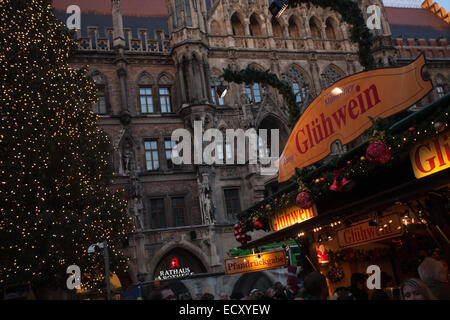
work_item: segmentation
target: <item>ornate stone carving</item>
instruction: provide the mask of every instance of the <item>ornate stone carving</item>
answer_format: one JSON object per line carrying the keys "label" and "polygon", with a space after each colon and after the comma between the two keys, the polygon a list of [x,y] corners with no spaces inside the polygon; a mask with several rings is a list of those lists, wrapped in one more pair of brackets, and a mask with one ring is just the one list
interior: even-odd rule
{"label": "ornate stone carving", "polygon": [[197,180],[198,182],[199,193],[200,205],[202,216],[202,222],[207,225],[212,224],[215,222],[214,216],[214,212],[215,208],[213,202],[211,198],[211,189],[209,181],[208,173],[203,173],[202,175],[198,174]]}

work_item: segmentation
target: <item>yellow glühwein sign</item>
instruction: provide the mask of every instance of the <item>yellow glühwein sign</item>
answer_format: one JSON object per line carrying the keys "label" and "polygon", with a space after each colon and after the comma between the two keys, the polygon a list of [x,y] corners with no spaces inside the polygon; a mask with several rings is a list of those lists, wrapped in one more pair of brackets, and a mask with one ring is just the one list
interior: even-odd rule
{"label": "yellow gl\u00fchwein sign", "polygon": [[410,157],[415,176],[419,179],[443,170],[450,167],[450,132],[447,132],[437,137],[426,141],[415,146],[410,153]]}
{"label": "yellow gl\u00fchwein sign", "polygon": [[298,223],[301,223],[314,217],[317,216],[316,206],[306,209],[301,209],[296,206],[291,207],[276,213],[276,214],[272,215],[269,221],[270,225],[272,231],[278,231]]}
{"label": "yellow gl\u00fchwein sign", "polygon": [[413,63],[403,67],[379,69],[360,73],[342,79],[321,93],[311,104],[302,115],[293,130],[278,163],[279,174],[278,181],[283,182],[291,178],[295,172],[295,168],[301,168],[315,163],[330,154],[332,143],[339,139],[342,144],[347,144],[359,136],[372,126],[371,118],[385,118],[406,109],[418,101],[432,90],[432,84],[430,80],[423,80],[422,69],[425,64],[425,59],[422,53]]}
{"label": "yellow gl\u00fchwein sign", "polygon": [[337,236],[339,247],[342,248],[357,246],[367,244],[372,242],[399,236],[403,233],[403,230],[400,218],[397,214],[381,217],[377,226],[369,226],[369,219],[365,220],[350,227],[342,229],[337,231]]}
{"label": "yellow gl\u00fchwein sign", "polygon": [[279,251],[266,252],[262,253],[243,256],[233,258],[225,259],[224,263],[225,265],[225,273],[229,275],[241,273],[246,273],[260,271],[277,268],[284,267],[287,265],[287,261],[286,252],[283,250],[277,250]]}

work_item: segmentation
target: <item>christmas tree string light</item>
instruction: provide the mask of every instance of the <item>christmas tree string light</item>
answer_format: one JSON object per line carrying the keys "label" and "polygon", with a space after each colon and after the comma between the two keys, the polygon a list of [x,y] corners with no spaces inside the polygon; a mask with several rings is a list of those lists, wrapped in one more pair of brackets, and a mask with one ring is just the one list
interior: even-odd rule
{"label": "christmas tree string light", "polygon": [[0,120],[0,287],[7,284],[30,283],[33,288],[49,287],[62,290],[66,288],[66,270],[69,265],[78,265],[82,271],[82,288],[101,292],[104,288],[104,265],[102,254],[89,255],[86,250],[91,244],[107,240],[110,250],[111,272],[122,273],[126,271],[128,260],[123,251],[123,244],[132,229],[127,210],[127,202],[108,187],[112,178],[111,153],[112,148],[108,137],[98,126],[98,117],[90,110],[97,99],[95,85],[87,75],[87,68],[77,70],[69,67],[68,62],[76,47],[71,35],[54,15],[50,0],[6,0],[0,2]]}

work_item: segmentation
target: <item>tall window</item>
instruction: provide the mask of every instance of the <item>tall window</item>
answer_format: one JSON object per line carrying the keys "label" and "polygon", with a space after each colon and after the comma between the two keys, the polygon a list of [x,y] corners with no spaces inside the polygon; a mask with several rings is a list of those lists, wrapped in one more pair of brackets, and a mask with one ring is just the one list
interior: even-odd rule
{"label": "tall window", "polygon": [[227,216],[232,219],[236,218],[238,213],[240,212],[239,193],[239,189],[235,188],[236,189],[225,189],[224,192]]}
{"label": "tall window", "polygon": [[213,104],[218,105],[224,105],[224,98],[219,97],[219,96],[217,93],[217,88],[220,84],[220,81],[216,81],[212,80],[210,82],[210,87],[212,100]]}
{"label": "tall window", "polygon": [[323,80],[326,87],[328,87],[330,86],[342,78],[342,76],[332,68],[330,66],[322,75]]}
{"label": "tall window", "polygon": [[251,87],[249,86],[246,87],[246,93],[251,103],[260,103],[262,100],[262,94],[260,93],[264,93],[265,89],[260,84],[256,83],[254,83]]}
{"label": "tall window", "polygon": [[105,114],[107,113],[106,106],[106,101],[105,86],[98,86],[97,94],[98,100],[97,104],[96,105],[96,113],[99,114]]}
{"label": "tall window", "polygon": [[269,143],[270,141],[271,140],[267,139],[269,141],[263,141],[262,137],[259,136],[258,139],[258,147],[259,157],[265,158],[270,156],[270,147]]}
{"label": "tall window", "polygon": [[164,203],[164,199],[160,198],[162,199],[151,199],[150,202],[150,208],[149,212],[150,212],[149,218],[147,218],[145,222],[146,228],[150,228],[155,229],[164,228],[166,227],[165,212]]}
{"label": "tall window", "polygon": [[161,107],[161,112],[164,113],[168,113],[172,112],[171,105],[171,101],[170,88],[160,88],[159,91]]}
{"label": "tall window", "polygon": [[154,112],[153,101],[152,92],[152,88],[150,87],[141,87],[140,90],[140,96],[141,112],[144,113],[152,113]]}
{"label": "tall window", "polygon": [[[176,145],[176,141],[172,141],[171,139],[166,139],[165,142],[165,149],[167,164],[168,168],[172,168],[176,165],[173,164],[172,157],[172,153],[173,147],[174,149]],[[175,150],[174,151],[174,156],[176,157],[178,156]]]}
{"label": "tall window", "polygon": [[290,68],[288,72],[288,74],[283,74],[283,76],[284,80],[290,83],[293,89],[293,91],[296,97],[296,102],[298,103],[302,103],[305,99],[307,95],[309,85],[308,84],[303,74],[295,69],[296,68]]}
{"label": "tall window", "polygon": [[435,87],[438,98],[440,98],[447,94],[447,89],[448,89],[445,78],[443,77],[444,76],[438,75],[436,81],[436,87]]}
{"label": "tall window", "polygon": [[176,27],[181,27],[181,0],[175,0],[175,4],[176,16],[177,20]]}
{"label": "tall window", "polygon": [[185,11],[186,19],[186,23],[188,26],[192,26],[191,12],[190,7],[190,0],[185,0]]}
{"label": "tall window", "polygon": [[145,154],[146,166],[147,170],[158,170],[159,168],[158,146],[158,145],[156,140],[152,140],[150,141],[145,141],[144,145],[145,149]]}
{"label": "tall window", "polygon": [[184,197],[174,197],[176,198],[172,198],[172,208],[174,223],[175,226],[185,226],[186,224],[185,214],[186,210],[185,205],[185,201]]}
{"label": "tall window", "polygon": [[[225,143],[224,145],[221,141],[220,143],[217,143],[218,154],[217,156],[220,161],[224,163],[226,163],[226,160],[232,159],[233,157],[233,155],[230,143]],[[223,135],[223,136],[225,140],[225,135]]]}

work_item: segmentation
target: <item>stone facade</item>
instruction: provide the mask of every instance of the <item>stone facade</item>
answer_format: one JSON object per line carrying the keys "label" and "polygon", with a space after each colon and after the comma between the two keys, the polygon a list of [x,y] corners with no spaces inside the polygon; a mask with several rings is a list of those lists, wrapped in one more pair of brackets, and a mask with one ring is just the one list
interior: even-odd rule
{"label": "stone facade", "polygon": [[[207,272],[221,272],[227,251],[237,246],[233,233],[236,216],[227,211],[226,189],[237,193],[238,210],[243,210],[278,190],[277,176],[260,176],[259,165],[192,165],[172,166],[166,157],[165,140],[170,138],[173,131],[181,127],[193,131],[193,121],[202,121],[203,128],[232,129],[279,129],[281,144],[285,143],[289,135],[288,114],[282,99],[274,89],[231,84],[228,95],[221,102],[215,91],[222,69],[228,66],[239,70],[251,65],[262,70],[269,70],[299,87],[299,108],[303,109],[324,89],[338,79],[362,70],[356,52],[357,46],[349,40],[349,28],[337,13],[326,9],[304,6],[288,10],[277,22],[273,21],[268,9],[268,0],[239,1],[235,0],[166,0],[168,11],[168,35],[157,29],[152,36],[144,29],[137,29],[139,37],[133,37],[133,32],[123,23],[119,0],[111,0],[113,28],[106,28],[104,38],[100,37],[96,26],[88,30],[89,37],[83,37],[79,32],[79,50],[72,62],[73,67],[89,66],[92,76],[103,93],[106,111],[100,114],[99,124],[109,135],[114,148],[115,187],[126,189],[130,205],[130,215],[135,219],[136,231],[130,240],[127,251],[131,258],[130,275],[133,282],[154,280],[157,267],[163,258],[176,248],[188,251],[197,258]],[[397,65],[398,43],[393,44],[388,23],[383,13],[381,31],[376,31],[379,42],[373,53],[381,66]],[[143,88],[152,88],[153,112],[141,112],[146,103],[141,101]],[[161,112],[166,105],[161,103],[160,89],[169,89],[171,110]],[[220,285],[215,289],[231,292],[236,281],[219,277]],[[377,4],[384,8],[380,0],[358,1],[363,9],[372,4]],[[444,77],[448,78],[448,64]],[[146,142],[157,142],[155,147]]]}

